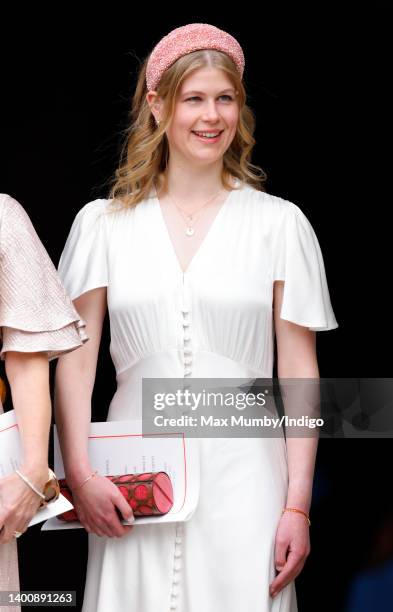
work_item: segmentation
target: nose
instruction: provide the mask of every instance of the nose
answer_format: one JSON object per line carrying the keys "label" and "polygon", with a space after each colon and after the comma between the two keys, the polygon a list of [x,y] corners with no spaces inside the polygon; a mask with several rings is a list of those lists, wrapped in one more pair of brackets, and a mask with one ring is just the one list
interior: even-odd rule
{"label": "nose", "polygon": [[214,121],[218,119],[219,119],[219,114],[217,110],[216,103],[214,99],[209,99],[205,101],[205,102],[203,110],[202,119],[206,121]]}

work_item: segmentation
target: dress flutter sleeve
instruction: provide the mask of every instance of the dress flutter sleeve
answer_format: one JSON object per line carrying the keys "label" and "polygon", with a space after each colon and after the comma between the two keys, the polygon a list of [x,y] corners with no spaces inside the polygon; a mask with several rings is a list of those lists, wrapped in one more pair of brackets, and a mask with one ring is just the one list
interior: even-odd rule
{"label": "dress flutter sleeve", "polygon": [[0,305],[1,359],[4,360],[6,351],[29,352],[46,352],[50,361],[61,354],[79,348],[88,338],[85,331],[85,322],[80,318],[64,288],[57,273],[56,269],[34,229],[29,217],[19,202],[7,194],[0,194]]}
{"label": "dress flutter sleeve", "polygon": [[96,288],[108,286],[107,248],[106,229],[106,200],[98,199],[88,203],[79,211],[74,220],[59,262],[58,270],[61,280],[72,300],[74,300],[86,292]]}
{"label": "dress flutter sleeve", "polygon": [[284,319],[306,327],[313,331],[324,331],[334,329],[338,327],[331,303],[323,257],[317,237],[311,224],[306,216],[296,204],[288,201],[283,201],[285,205],[282,209],[275,242],[273,266],[273,280],[280,280],[285,281],[280,317]]}

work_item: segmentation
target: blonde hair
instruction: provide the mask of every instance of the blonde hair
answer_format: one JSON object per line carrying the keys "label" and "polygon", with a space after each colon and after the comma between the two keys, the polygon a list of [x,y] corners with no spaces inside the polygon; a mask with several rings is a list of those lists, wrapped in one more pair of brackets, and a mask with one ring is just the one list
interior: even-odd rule
{"label": "blonde hair", "polygon": [[148,197],[154,186],[159,190],[166,183],[165,171],[169,156],[169,147],[165,131],[170,124],[174,114],[177,94],[184,79],[197,69],[208,66],[223,70],[229,77],[237,93],[237,100],[239,107],[239,121],[233,141],[223,156],[222,183],[225,188],[232,190],[231,175],[263,192],[263,184],[266,180],[266,174],[261,168],[251,163],[251,152],[256,142],[254,138],[255,120],[252,110],[246,105],[246,93],[234,63],[225,53],[214,50],[200,50],[183,56],[165,71],[156,90],[164,102],[159,127],[156,126],[155,119],[146,98],[147,91],[146,80],[146,68],[149,57],[145,59],[141,66],[130,112],[130,125],[125,131],[125,139],[121,151],[119,167],[116,171],[109,194],[109,198],[127,207],[132,207]]}

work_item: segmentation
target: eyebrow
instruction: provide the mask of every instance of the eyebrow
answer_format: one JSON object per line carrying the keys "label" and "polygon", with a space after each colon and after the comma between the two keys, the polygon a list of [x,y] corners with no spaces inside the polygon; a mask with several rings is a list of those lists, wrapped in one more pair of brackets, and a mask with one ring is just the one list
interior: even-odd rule
{"label": "eyebrow", "polygon": [[[192,90],[184,93],[183,95],[187,95],[194,94],[204,95],[205,92],[195,91],[197,90]],[[230,92],[234,93],[236,91],[232,88],[228,88],[226,89],[221,91],[218,95],[222,94],[226,92]]]}

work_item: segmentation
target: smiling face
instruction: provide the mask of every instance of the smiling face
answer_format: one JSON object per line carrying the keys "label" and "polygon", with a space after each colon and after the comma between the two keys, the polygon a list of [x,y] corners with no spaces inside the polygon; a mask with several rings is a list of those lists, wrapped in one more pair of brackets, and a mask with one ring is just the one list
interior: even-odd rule
{"label": "smiling face", "polygon": [[[237,98],[234,86],[225,72],[216,68],[207,67],[198,69],[184,80],[178,92],[172,121],[166,133],[172,159],[187,161],[193,164],[210,164],[221,159],[231,143],[236,133],[239,115]],[[209,135],[203,137],[202,132]]]}

